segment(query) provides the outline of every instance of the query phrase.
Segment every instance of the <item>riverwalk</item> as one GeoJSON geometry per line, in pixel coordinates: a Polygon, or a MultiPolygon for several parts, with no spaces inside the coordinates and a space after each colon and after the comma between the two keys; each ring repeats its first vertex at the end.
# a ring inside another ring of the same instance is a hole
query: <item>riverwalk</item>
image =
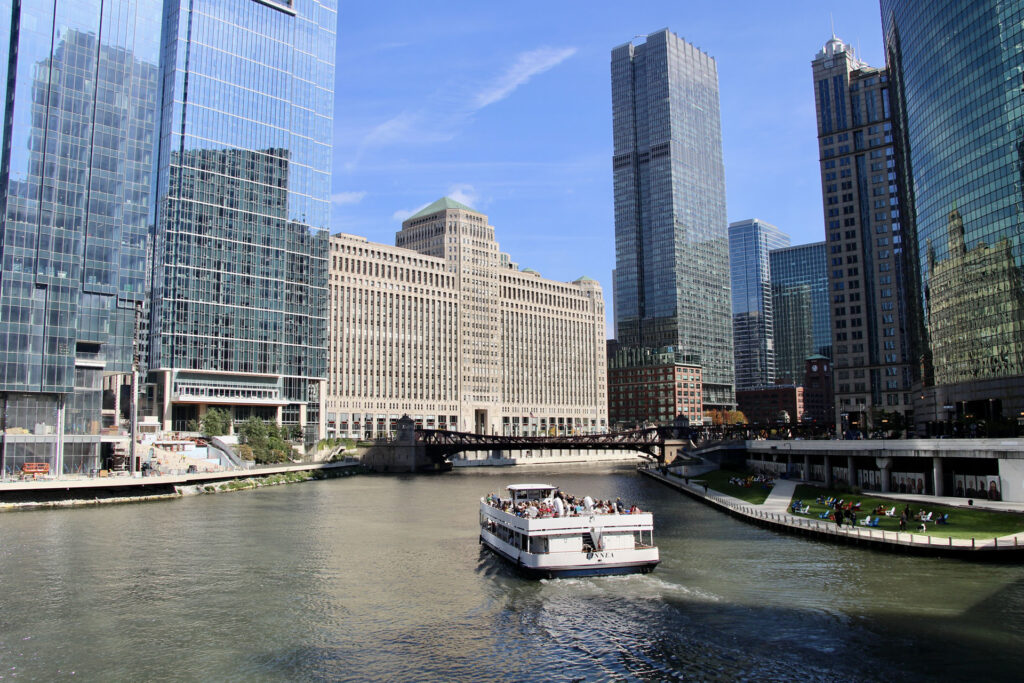
{"type": "Polygon", "coordinates": [[[218,484],[234,480],[260,478],[297,472],[323,472],[330,476],[342,474],[348,469],[360,468],[358,462],[334,462],[330,463],[304,463],[255,467],[246,469],[230,469],[221,471],[155,475],[143,477],[124,474],[104,477],[69,476],[61,478],[43,478],[20,480],[8,480],[0,482],[0,510],[7,508],[18,508],[35,504],[51,504],[61,501],[87,500],[98,502],[117,502],[151,500],[170,496],[180,489],[218,484]]]}
{"type": "MultiPolygon", "coordinates": [[[[880,550],[940,556],[951,556],[1002,561],[1024,561],[1024,532],[988,539],[961,539],[878,529],[858,525],[841,527],[832,522],[793,515],[789,507],[798,481],[777,479],[771,492],[762,504],[756,505],[706,487],[693,478],[688,482],[682,478],[651,467],[641,467],[639,472],[734,516],[778,531],[803,535],[829,541],[869,547],[880,550]]],[[[961,498],[923,497],[933,504],[965,506],[961,498]]],[[[1021,503],[998,507],[1002,511],[1022,512],[1021,503]]],[[[901,494],[900,500],[908,499],[901,494]]]]}

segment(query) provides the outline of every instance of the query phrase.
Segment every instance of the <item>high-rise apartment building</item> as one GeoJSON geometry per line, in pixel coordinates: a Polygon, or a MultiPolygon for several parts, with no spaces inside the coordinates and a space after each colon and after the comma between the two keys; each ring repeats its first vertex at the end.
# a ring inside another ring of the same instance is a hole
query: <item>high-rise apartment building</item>
{"type": "Polygon", "coordinates": [[[147,294],[147,249],[153,203],[152,186],[160,110],[160,25],[163,3],[157,0],[52,0],[9,3],[0,12],[0,33],[6,58],[0,61],[0,81],[5,85],[0,193],[0,386],[3,403],[3,468],[8,476],[26,462],[50,463],[51,472],[82,472],[100,463],[104,441],[116,438],[118,417],[112,409],[103,422],[104,385],[116,396],[119,376],[132,370],[134,340],[147,294]]]}
{"type": "Polygon", "coordinates": [[[569,283],[546,280],[529,268],[520,269],[500,249],[486,215],[445,197],[405,220],[393,246],[371,243],[362,237],[340,234],[330,237],[330,333],[326,412],[331,434],[350,436],[383,436],[393,433],[402,414],[408,414],[420,428],[516,435],[563,435],[606,431],[607,417],[604,304],[600,285],[586,276],[569,283]]]}
{"type": "Polygon", "coordinates": [[[308,439],[324,432],[321,402],[326,374],[327,268],[336,9],[336,0],[195,0],[189,3],[167,3],[162,44],[164,59],[161,141],[156,180],[158,193],[150,345],[150,371],[157,384],[157,409],[164,429],[182,429],[212,406],[228,409],[236,421],[255,416],[305,428],[308,439]]]}
{"type": "Polygon", "coordinates": [[[769,253],[776,367],[776,379],[785,383],[805,386],[805,362],[811,355],[830,359],[832,354],[832,336],[829,293],[827,245],[824,241],[774,250],[769,253]]]}
{"type": "Polygon", "coordinates": [[[851,47],[832,37],[812,61],[820,159],[832,318],[836,421],[838,429],[853,428],[864,432],[874,429],[882,411],[907,415],[912,411],[911,387],[913,358],[909,354],[905,300],[901,272],[903,240],[893,155],[888,74],[886,69],[870,67],[856,58],[851,47]]]}
{"type": "Polygon", "coordinates": [[[790,237],[775,226],[758,219],[750,219],[731,223],[729,227],[729,244],[734,351],[735,385],[737,391],[759,388],[773,384],[776,378],[776,355],[774,339],[773,305],[769,256],[770,251],[790,246],[790,237]]]}
{"type": "Polygon", "coordinates": [[[887,63],[891,81],[898,187],[901,195],[911,336],[921,384],[914,413],[918,433],[949,431],[952,422],[1006,421],[1012,426],[1024,413],[1024,111],[1024,6],[1013,0],[959,0],[939,4],[881,0],[881,7],[887,63]]]}
{"type": "Polygon", "coordinates": [[[647,36],[644,43],[628,43],[613,49],[611,63],[614,145],[613,157],[616,248],[614,295],[617,340],[621,345],[651,348],[672,347],[703,367],[703,402],[705,409],[728,408],[735,406],[728,238],[716,60],[666,29],[647,36]]]}
{"type": "Polygon", "coordinates": [[[124,446],[125,380],[135,366],[155,372],[157,405],[164,428],[183,428],[212,404],[228,407],[236,419],[256,414],[321,430],[320,389],[326,375],[327,235],[336,0],[77,0],[25,1],[0,10],[0,36],[7,36],[1,76],[6,88],[0,184],[0,339],[0,391],[3,401],[4,471],[13,472],[24,462],[50,462],[52,471],[80,472],[103,464],[115,445],[124,446]]]}

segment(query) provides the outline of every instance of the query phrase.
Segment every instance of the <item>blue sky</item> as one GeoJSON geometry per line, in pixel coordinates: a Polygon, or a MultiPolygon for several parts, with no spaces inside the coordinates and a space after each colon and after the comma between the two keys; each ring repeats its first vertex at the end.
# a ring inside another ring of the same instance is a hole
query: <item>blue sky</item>
{"type": "Polygon", "coordinates": [[[477,2],[339,2],[332,229],[391,244],[404,216],[442,196],[450,196],[488,215],[503,251],[549,278],[568,281],[585,274],[601,282],[610,305],[614,246],[611,152],[610,52],[613,47],[666,27],[715,57],[718,65],[729,221],[757,217],[779,226],[797,244],[821,240],[823,232],[810,60],[830,35],[830,16],[838,36],[854,46],[869,65],[883,64],[878,4],[868,1],[709,2],[686,0],[647,2],[559,1],[477,2]]]}

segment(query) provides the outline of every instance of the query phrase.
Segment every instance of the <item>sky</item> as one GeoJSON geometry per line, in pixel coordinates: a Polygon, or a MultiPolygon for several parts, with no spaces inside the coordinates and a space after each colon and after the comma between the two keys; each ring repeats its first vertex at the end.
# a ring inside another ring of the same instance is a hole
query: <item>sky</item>
{"type": "Polygon", "coordinates": [[[488,215],[501,248],[517,263],[553,280],[570,281],[585,275],[602,283],[609,333],[613,321],[611,271],[615,267],[610,64],[611,48],[667,28],[717,59],[729,222],[756,217],[778,226],[796,245],[823,240],[821,193],[810,61],[832,33],[855,47],[859,58],[876,67],[884,64],[878,3],[865,0],[698,1],[694,0],[618,2],[562,0],[505,2],[339,2],[337,45],[331,233],[346,232],[391,245],[404,217],[445,195],[488,215]]]}

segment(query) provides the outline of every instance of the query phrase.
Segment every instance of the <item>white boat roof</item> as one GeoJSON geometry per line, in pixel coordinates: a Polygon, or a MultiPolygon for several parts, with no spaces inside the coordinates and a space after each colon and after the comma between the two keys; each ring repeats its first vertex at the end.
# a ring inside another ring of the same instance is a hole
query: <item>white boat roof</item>
{"type": "Polygon", "coordinates": [[[513,484],[506,487],[510,491],[535,490],[557,490],[556,486],[544,484],[513,484]]]}

